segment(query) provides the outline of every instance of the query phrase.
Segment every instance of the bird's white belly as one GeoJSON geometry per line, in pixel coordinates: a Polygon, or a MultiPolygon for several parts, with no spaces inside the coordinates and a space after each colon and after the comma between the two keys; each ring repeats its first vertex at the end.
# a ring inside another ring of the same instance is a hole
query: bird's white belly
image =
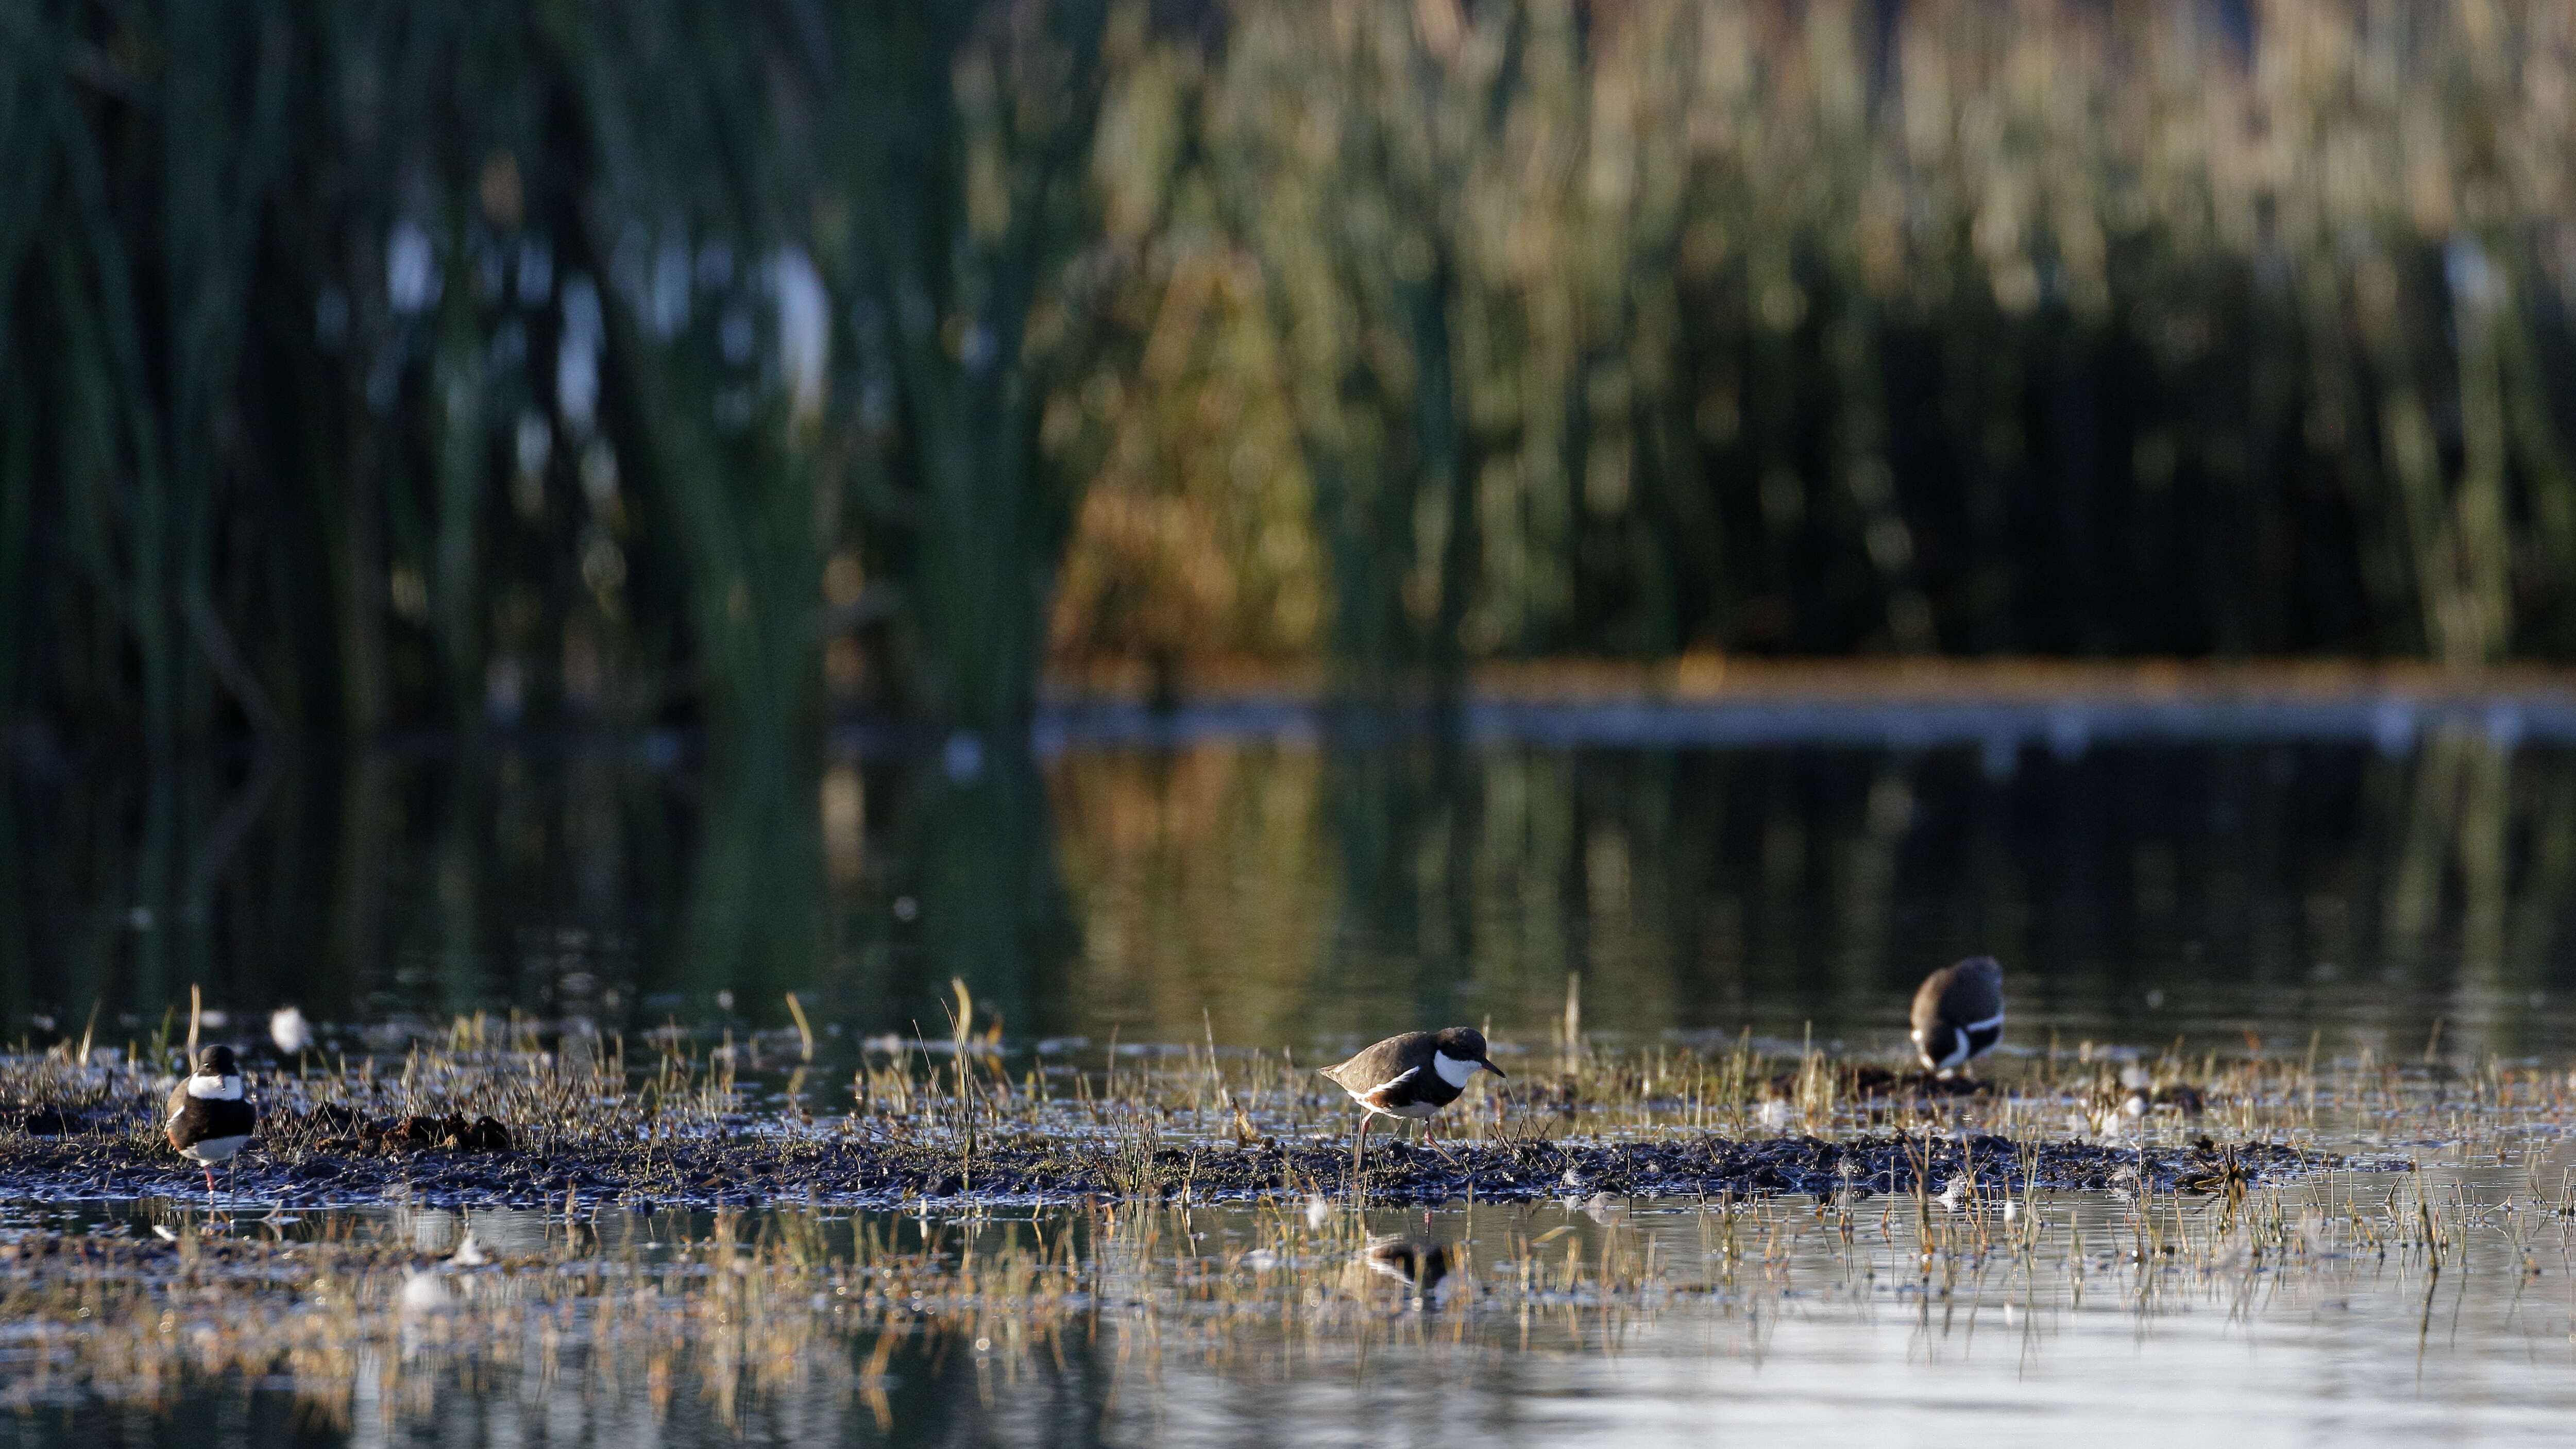
{"type": "Polygon", "coordinates": [[[199,1141],[181,1149],[181,1154],[188,1159],[202,1163],[211,1163],[223,1161],[234,1155],[248,1143],[250,1135],[244,1135],[210,1138],[199,1141]]]}
{"type": "Polygon", "coordinates": [[[1431,1118],[1440,1109],[1436,1106],[1426,1102],[1416,1102],[1397,1107],[1373,1108],[1383,1114],[1413,1120],[1421,1120],[1431,1118]]]}

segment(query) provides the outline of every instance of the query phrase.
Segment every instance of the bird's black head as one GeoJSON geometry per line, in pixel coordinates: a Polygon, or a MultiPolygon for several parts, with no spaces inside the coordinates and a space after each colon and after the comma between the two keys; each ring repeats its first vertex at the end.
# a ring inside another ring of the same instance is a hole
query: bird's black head
{"type": "Polygon", "coordinates": [[[238,1076],[240,1072],[234,1052],[228,1045],[212,1045],[203,1050],[196,1071],[198,1075],[220,1077],[238,1076]]]}
{"type": "Polygon", "coordinates": [[[1437,1051],[1455,1061],[1472,1061],[1498,1076],[1506,1075],[1490,1061],[1487,1044],[1480,1031],[1473,1028],[1454,1027],[1435,1032],[1434,1043],[1437,1051]]]}

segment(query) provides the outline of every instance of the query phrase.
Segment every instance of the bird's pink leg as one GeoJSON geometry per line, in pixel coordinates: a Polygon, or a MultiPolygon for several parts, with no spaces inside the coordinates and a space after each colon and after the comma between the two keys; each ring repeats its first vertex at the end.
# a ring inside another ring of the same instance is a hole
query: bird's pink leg
{"type": "Polygon", "coordinates": [[[1435,1125],[1437,1118],[1424,1118],[1423,1133],[1423,1144],[1439,1155],[1443,1161],[1455,1167],[1456,1161],[1436,1137],[1435,1125]]]}

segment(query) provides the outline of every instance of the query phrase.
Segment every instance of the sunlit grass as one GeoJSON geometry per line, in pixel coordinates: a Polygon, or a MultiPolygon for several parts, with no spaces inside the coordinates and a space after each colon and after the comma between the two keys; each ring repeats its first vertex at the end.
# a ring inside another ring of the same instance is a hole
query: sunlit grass
{"type": "MultiPolygon", "coordinates": [[[[533,1023],[462,1017],[405,1049],[355,1059],[324,1050],[253,1069],[255,1094],[286,1129],[264,1149],[288,1162],[344,1151],[313,1139],[322,1106],[387,1115],[449,1111],[504,1116],[531,1157],[658,1140],[875,1142],[954,1160],[960,1193],[864,1212],[783,1196],[757,1210],[642,1211],[578,1194],[536,1208],[275,1209],[243,1194],[203,1207],[193,1193],[16,1209],[0,1231],[0,1318],[37,1351],[0,1365],[0,1403],[171,1407],[217,1393],[290,1392],[308,1422],[346,1428],[360,1415],[420,1421],[449,1385],[513,1385],[739,1425],[762,1423],[817,1393],[880,1425],[896,1421],[899,1379],[971,1372],[979,1384],[1043,1376],[1069,1359],[1110,1351],[1109,1382],[1142,1391],[1184,1362],[1226,1380],[1353,1363],[1383,1348],[1455,1365],[1537,1347],[1590,1352],[1606,1335],[1650,1342],[1664,1324],[1713,1334],[1708,1351],[1758,1356],[1786,1297],[1808,1316],[2114,1306],[2141,1322],[2209,1306],[2264,1313],[2304,1303],[2401,1302],[2441,1282],[2494,1279],[2494,1291],[2575,1266],[2576,1184],[2549,1166],[2576,1106],[2565,1069],[2427,1051],[2400,1061],[2312,1054],[2137,1053],[2087,1043],[1986,1058],[1974,1090],[1945,1090],[1891,1058],[1846,1058],[1751,1038],[1637,1050],[1589,1040],[1580,1030],[1503,1057],[1513,1077],[1475,1089],[1441,1124],[1450,1149],[1496,1165],[1553,1148],[1786,1138],[1892,1146],[1905,1170],[1827,1191],[1658,1194],[1648,1174],[1615,1190],[1551,1179],[1537,1199],[1400,1207],[1374,1205],[1363,1184],[1292,1172],[1257,1197],[1212,1201],[1197,1171],[1270,1140],[1340,1138],[1352,1109],[1293,1052],[1212,1050],[1202,1043],[1107,1053],[1081,1062],[1010,1051],[962,992],[949,1037],[866,1043],[831,1061],[808,1032],[693,1033],[570,1047],[533,1023]],[[1092,1145],[1117,1166],[1105,1190],[1036,1205],[976,1200],[978,1161],[1011,1145],[1050,1139],[1092,1145]],[[2088,1192],[2041,1185],[2043,1159],[2068,1137],[2098,1139],[2125,1168],[2088,1192]]],[[[152,1096],[172,1079],[116,1049],[0,1055],[0,1101],[100,1113],[91,1135],[149,1134],[152,1096]]],[[[0,1170],[28,1140],[0,1129],[0,1170]]]]}
{"type": "MultiPolygon", "coordinates": [[[[2098,1049],[2090,1041],[1986,1058],[1973,1080],[1939,1081],[1904,1058],[1852,1058],[1744,1037],[1705,1047],[1604,1048],[1577,1031],[1545,1055],[1497,1042],[1509,1080],[1484,1079],[1388,1165],[1351,1177],[1337,1148],[1356,1127],[1356,1107],[1292,1050],[1225,1050],[1194,1042],[1079,1061],[1008,1053],[961,988],[954,1036],[871,1040],[850,1059],[815,1061],[800,1030],[711,1040],[674,1027],[635,1043],[568,1034],[548,1040],[531,1021],[458,1018],[445,1035],[391,1054],[308,1053],[250,1071],[264,1120],[257,1165],[320,1173],[350,1156],[438,1148],[446,1123],[496,1117],[512,1139],[500,1161],[537,1167],[536,1178],[458,1190],[582,1199],[572,1177],[550,1187],[550,1160],[618,1173],[589,1191],[693,1201],[730,1191],[728,1160],[797,1192],[884,1194],[832,1176],[871,1162],[893,1168],[907,1198],[1212,1200],[1366,1195],[1443,1171],[1454,1192],[1530,1198],[1535,1170],[1581,1198],[1598,1172],[1621,1192],[1705,1193],[1694,1185],[1725,1151],[1740,1175],[1770,1160],[1804,1171],[1856,1149],[1839,1170],[1922,1195],[1955,1176],[1969,1193],[2011,1193],[2071,1171],[2227,1191],[2351,1162],[2377,1170],[2429,1162],[2508,1164],[2542,1149],[2576,1106],[2576,1086],[2564,1070],[2499,1060],[2410,1059],[2098,1049]]],[[[78,1171],[78,1143],[124,1144],[115,1164],[158,1161],[161,1102],[176,1077],[107,1048],[83,1065],[70,1040],[49,1051],[0,1054],[0,1106],[75,1153],[52,1171],[78,1171]]]]}

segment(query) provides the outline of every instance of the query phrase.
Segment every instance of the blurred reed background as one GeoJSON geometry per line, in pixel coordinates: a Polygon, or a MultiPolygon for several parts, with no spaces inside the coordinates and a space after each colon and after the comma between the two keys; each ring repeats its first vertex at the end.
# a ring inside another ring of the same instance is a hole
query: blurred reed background
{"type": "Polygon", "coordinates": [[[572,836],[604,841],[562,890],[664,909],[681,958],[792,985],[811,972],[835,890],[908,901],[956,959],[1057,959],[1071,936],[1040,767],[1011,746],[1048,682],[1176,696],[1241,677],[1310,679],[1362,700],[1453,686],[1477,661],[1698,653],[2418,656],[2461,669],[2576,650],[2576,325],[2576,10],[2544,0],[1590,4],[1028,0],[875,6],[622,0],[575,6],[12,1],[0,13],[0,589],[0,715],[14,744],[0,938],[21,961],[118,962],[144,998],[259,945],[253,926],[332,899],[341,960],[381,953],[378,839],[484,841],[428,877],[465,975],[489,968],[489,892],[572,836]],[[916,721],[946,747],[916,780],[871,782],[821,748],[833,717],[916,721]],[[115,902],[67,948],[33,921],[49,897],[115,902]],[[512,824],[528,781],[593,803],[512,824]],[[628,779],[684,760],[686,809],[628,779]],[[271,861],[242,876],[245,842],[338,841],[271,861]]]}

